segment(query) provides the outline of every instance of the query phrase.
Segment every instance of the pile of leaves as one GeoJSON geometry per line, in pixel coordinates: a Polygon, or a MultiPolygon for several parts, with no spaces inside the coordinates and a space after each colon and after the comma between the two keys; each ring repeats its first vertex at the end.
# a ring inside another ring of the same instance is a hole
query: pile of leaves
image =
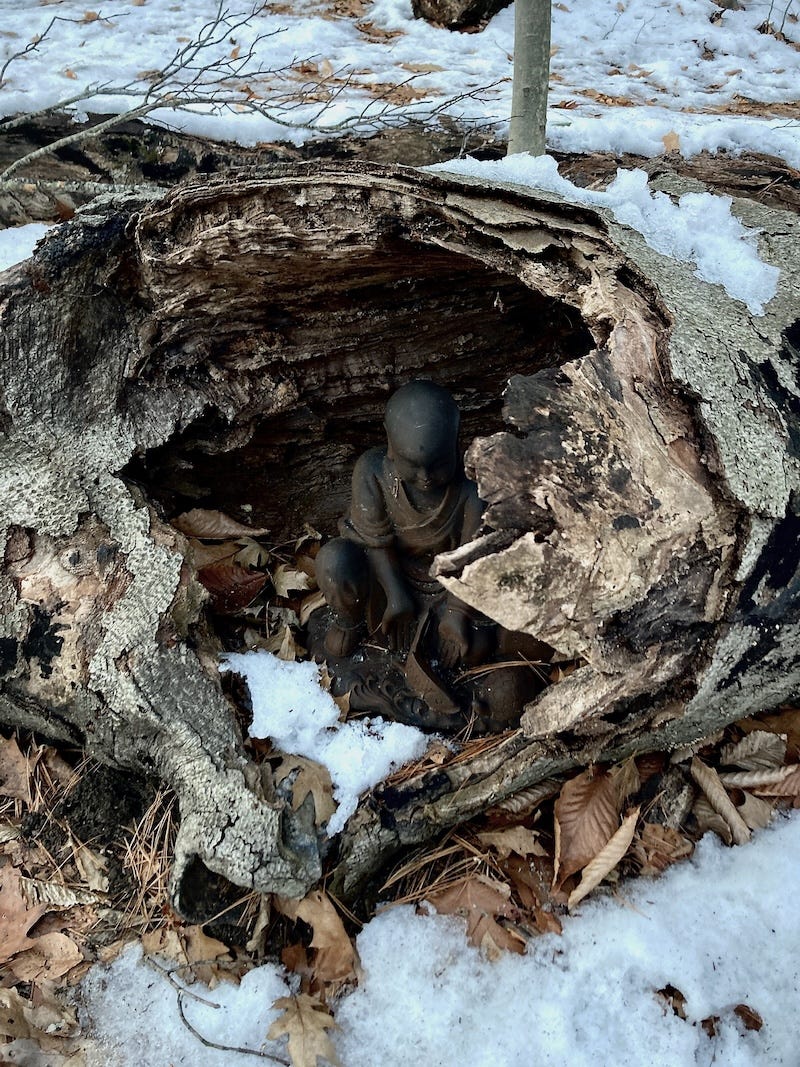
{"type": "MultiPolygon", "coordinates": [[[[121,831],[119,840],[79,840],[69,821],[69,799],[93,768],[86,760],[72,766],[58,751],[29,739],[10,737],[0,741],[0,910],[5,918],[0,938],[2,1039],[31,1038],[45,1050],[67,1053],[80,1047],[79,1027],[70,990],[94,962],[109,962],[132,938],[141,941],[147,959],[174,984],[183,1023],[182,999],[192,982],[236,981],[266,958],[279,958],[294,978],[294,994],[275,1003],[281,1013],[264,1038],[286,1044],[287,1062],[297,1067],[337,1062],[330,1038],[336,1001],[360,980],[360,967],[355,942],[359,920],[321,887],[299,901],[248,894],[235,900],[238,925],[201,927],[184,925],[170,910],[167,892],[168,863],[175,825],[171,797],[157,792],[142,816],[121,831]]],[[[561,779],[550,779],[516,795],[405,858],[387,877],[380,895],[382,907],[403,903],[464,917],[466,937],[490,959],[507,952],[523,953],[533,937],[560,933],[565,916],[590,894],[624,895],[626,879],[655,875],[691,855],[701,835],[712,831],[729,845],[742,845],[781,808],[800,807],[800,708],[786,707],[775,713],[743,720],[716,736],[673,754],[642,754],[610,767],[598,765],[561,779]]],[[[471,747],[497,743],[497,739],[481,739],[453,749],[434,742],[424,760],[431,765],[466,757],[471,747]]],[[[680,1016],[685,1001],[680,991],[669,986],[657,994],[680,1016]]],[[[761,1019],[746,1005],[736,1007],[746,1027],[759,1028],[761,1019]]],[[[703,1024],[709,1034],[716,1032],[712,1017],[703,1024]]]]}
{"type": "Polygon", "coordinates": [[[222,512],[197,508],[181,514],[172,523],[186,537],[199,580],[208,592],[211,611],[218,623],[229,650],[267,650],[288,661],[305,657],[305,650],[299,641],[299,632],[313,612],[325,603],[317,588],[314,561],[321,543],[320,533],[307,525],[295,539],[276,545],[269,541],[269,530],[244,525],[222,512]]]}

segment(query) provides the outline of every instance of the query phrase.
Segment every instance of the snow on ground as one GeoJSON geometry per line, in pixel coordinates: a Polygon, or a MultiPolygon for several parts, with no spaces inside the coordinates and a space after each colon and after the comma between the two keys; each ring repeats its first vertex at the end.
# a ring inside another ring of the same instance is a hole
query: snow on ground
{"type": "MultiPolygon", "coordinates": [[[[572,0],[553,4],[549,146],[557,150],[631,152],[649,156],[664,152],[664,136],[675,133],[685,156],[707,150],[766,152],[800,168],[800,50],[800,1],[747,0],[741,10],[723,10],[707,0],[572,0]],[[789,41],[757,30],[769,18],[789,41]]],[[[268,105],[270,117],[241,110],[237,102],[217,115],[200,106],[192,114],[161,109],[154,118],[182,130],[248,144],[285,139],[300,143],[313,135],[306,122],[320,132],[357,119],[366,107],[373,118],[389,106],[392,121],[425,114],[449,100],[444,112],[471,125],[495,125],[502,134],[510,111],[514,10],[502,10],[481,33],[453,33],[412,18],[410,0],[271,0],[247,25],[221,36],[218,45],[203,54],[227,56],[236,67],[258,36],[255,60],[241,71],[251,96],[268,105]],[[305,90],[306,102],[298,106],[297,94],[305,90]]],[[[87,0],[38,3],[33,0],[0,0],[0,64],[44,31],[54,14],[59,20],[36,49],[10,65],[0,92],[0,112],[9,115],[49,107],[92,86],[126,90],[73,108],[77,114],[122,110],[140,103],[158,69],[191,40],[217,9],[217,0],[107,0],[88,11],[87,0]]],[[[232,19],[252,9],[254,0],[227,0],[232,19]]]]}
{"type": "Polygon", "coordinates": [[[339,709],[330,694],[320,687],[318,666],[311,662],[286,662],[263,650],[225,656],[220,669],[234,671],[246,678],[253,705],[253,720],[249,736],[272,739],[279,751],[309,758],[326,766],[331,774],[334,798],[339,806],[326,827],[330,836],[338,833],[355,810],[360,793],[380,782],[399,766],[422,755],[430,739],[418,729],[395,722],[387,722],[379,717],[339,723],[339,709]]]}
{"type": "Polygon", "coordinates": [[[30,257],[36,244],[51,227],[47,225],[36,223],[0,230],[0,272],[30,257]]]}
{"type": "MultiPolygon", "coordinates": [[[[360,988],[341,1001],[335,1011],[340,1030],[333,1036],[344,1067],[530,1067],[593,1067],[612,1063],[621,1067],[711,1067],[796,1067],[798,1060],[796,1022],[800,991],[800,945],[794,891],[800,877],[800,814],[782,817],[743,848],[726,849],[711,834],[701,841],[692,860],[672,867],[660,879],[640,879],[622,885],[615,900],[606,894],[582,904],[577,915],[565,920],[563,936],[546,935],[532,941],[526,956],[506,955],[491,963],[466,942],[463,923],[449,916],[417,915],[411,907],[390,908],[371,921],[357,938],[365,976],[360,988]],[[669,984],[686,996],[686,1021],[675,1015],[655,993],[669,984]],[[733,1010],[744,1003],[764,1019],[761,1031],[747,1031],[733,1010]],[[717,1035],[710,1038],[699,1023],[710,1016],[718,1016],[717,1035]]],[[[203,1048],[177,1020],[175,993],[155,971],[140,962],[139,948],[131,948],[109,967],[95,967],[82,984],[86,1018],[96,1027],[88,1058],[89,1067],[169,1067],[235,1067],[242,1055],[203,1048]]],[[[279,966],[265,965],[250,973],[238,988],[224,983],[211,992],[193,987],[219,1009],[185,998],[186,1017],[201,1034],[218,1043],[258,1049],[275,1014],[270,1005],[287,991],[289,981],[279,966]]]]}
{"type": "Polygon", "coordinates": [[[619,169],[615,179],[604,192],[579,188],[559,174],[555,160],[551,156],[532,157],[527,154],[518,154],[495,161],[480,161],[469,158],[443,162],[424,169],[470,175],[487,183],[508,182],[556,192],[573,201],[610,209],[617,221],[640,231],[652,248],[677,260],[694,264],[697,276],[709,282],[723,285],[730,296],[746,303],[752,314],[763,315],[765,304],[776,294],[779,268],[763,263],[758,254],[755,231],[750,230],[730,213],[731,198],[707,193],[687,193],[676,202],[664,193],[650,191],[645,171],[619,169]]]}

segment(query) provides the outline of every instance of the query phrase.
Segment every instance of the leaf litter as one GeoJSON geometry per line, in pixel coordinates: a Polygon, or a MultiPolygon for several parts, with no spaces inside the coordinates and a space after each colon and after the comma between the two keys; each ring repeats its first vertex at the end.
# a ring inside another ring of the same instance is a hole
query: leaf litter
{"type": "MultiPolygon", "coordinates": [[[[319,889],[301,901],[272,900],[248,893],[223,906],[221,921],[203,929],[181,923],[168,906],[168,864],[178,820],[171,796],[161,791],[116,852],[133,882],[125,900],[108,889],[109,852],[67,833],[64,854],[52,855],[17,830],[27,812],[58,807],[57,799],[87,767],[71,766],[57,750],[11,736],[0,741],[0,815],[9,831],[0,837],[0,891],[9,902],[11,919],[2,942],[10,1030],[69,1049],[77,1031],[69,1003],[55,990],[78,982],[94,960],[112,960],[132,937],[182,981],[239,981],[266,956],[280,956],[301,984],[301,993],[274,1001],[281,1013],[268,1034],[285,1038],[292,1063],[315,1065],[332,1051],[329,1035],[338,998],[361,978],[354,938],[360,923],[319,889]],[[50,1034],[39,1034],[35,1021],[47,1017],[50,1034]],[[51,1023],[56,1004],[61,1022],[51,1023]]],[[[644,754],[615,766],[595,766],[565,778],[551,778],[503,800],[476,819],[400,860],[379,894],[382,906],[409,902],[464,919],[466,938],[491,960],[507,952],[519,955],[542,933],[560,933],[567,912],[595,893],[624,891],[627,878],[656,875],[691,855],[696,841],[709,829],[727,842],[748,840],[751,830],[766,824],[776,807],[797,806],[800,795],[800,709],[788,707],[768,716],[755,716],[668,759],[659,754],[644,754]],[[689,803],[666,800],[683,792],[689,803]]],[[[236,566],[262,580],[263,607],[234,608],[235,638],[243,648],[279,642],[287,659],[305,655],[297,640],[304,601],[319,595],[313,588],[313,559],[320,536],[313,530],[287,545],[269,545],[263,531],[247,527],[231,529],[222,516],[196,516],[184,523],[199,555],[207,566],[236,566]]],[[[333,806],[330,774],[315,760],[274,752],[266,741],[253,745],[296,811],[310,797],[317,825],[325,825],[333,806]]],[[[503,742],[495,737],[434,745],[418,763],[397,773],[400,781],[426,766],[442,768],[503,742]]]]}

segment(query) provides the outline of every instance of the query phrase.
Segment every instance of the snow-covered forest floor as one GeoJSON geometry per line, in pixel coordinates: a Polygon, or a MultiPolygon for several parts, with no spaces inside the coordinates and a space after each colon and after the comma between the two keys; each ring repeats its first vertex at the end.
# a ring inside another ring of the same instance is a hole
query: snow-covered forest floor
{"type": "MultiPolygon", "coordinates": [[[[790,1065],[799,1063],[795,1021],[800,990],[800,942],[792,894],[800,876],[800,817],[782,810],[745,845],[728,849],[711,830],[694,846],[672,838],[637,853],[641,877],[608,881],[567,914],[563,901],[547,901],[536,929],[521,935],[510,913],[465,905],[469,922],[418,902],[380,910],[359,934],[341,988],[329,1000],[338,1029],[310,1008],[306,1053],[266,1034],[283,1012],[274,1002],[314,990],[314,962],[294,957],[248,969],[239,984],[217,979],[232,968],[225,946],[196,928],[186,934],[165,914],[149,915],[151,930],[142,942],[89,952],[85,936],[109,886],[102,841],[68,842],[78,879],[48,901],[18,876],[19,865],[32,859],[19,825],[47,799],[29,783],[71,778],[53,753],[24,754],[8,741],[0,751],[3,866],[0,870],[5,1031],[17,1040],[1,1049],[7,1062],[35,1067],[61,1061],[120,1067],[247,1063],[263,1047],[264,1062],[314,1063],[328,1036],[344,1067],[375,1065],[657,1064],[790,1065]],[[72,1009],[55,996],[69,974],[79,980],[72,1009]],[[476,913],[502,919],[488,939],[475,930],[476,913]],[[180,993],[190,973],[212,982],[180,993]],[[495,951],[515,936],[526,951],[495,951]]],[[[513,8],[500,12],[478,33],[453,33],[412,18],[409,0],[274,0],[256,9],[230,0],[226,24],[216,23],[195,73],[169,63],[219,14],[214,0],[119,0],[92,7],[87,0],[0,0],[0,64],[0,113],[7,117],[65,106],[77,119],[147,108],[148,120],[183,132],[249,145],[357,134],[415,119],[435,129],[486,130],[505,136],[511,97],[513,8]]],[[[554,4],[548,142],[552,151],[638,154],[763,153],[800,168],[800,3],[744,0],[738,10],[703,0],[569,0],[554,4]]],[[[358,794],[401,762],[421,756],[429,740],[407,727],[334,727],[338,711],[302,665],[279,668],[263,650],[250,659],[251,690],[267,694],[252,733],[329,767],[341,824],[358,794]]],[[[775,284],[758,259],[756,236],[740,227],[724,197],[676,204],[627,171],[611,189],[589,193],[686,265],[720,282],[757,315],[775,284]]],[[[555,163],[550,160],[451,164],[483,178],[557,187],[555,163]]],[[[25,258],[44,229],[36,225],[0,232],[0,268],[25,258]]],[[[530,819],[522,860],[552,839],[553,803],[540,820],[530,819]]],[[[795,733],[778,761],[782,768],[798,761],[799,713],[786,713],[795,733]]],[[[753,800],[788,806],[800,790],[800,779],[789,785],[753,800]]],[[[168,814],[155,805],[150,841],[168,841],[168,814]]],[[[158,857],[153,857],[148,901],[164,893],[158,857]]],[[[341,954],[337,927],[328,947],[341,954]]],[[[761,807],[751,823],[767,821],[761,807]]]]}

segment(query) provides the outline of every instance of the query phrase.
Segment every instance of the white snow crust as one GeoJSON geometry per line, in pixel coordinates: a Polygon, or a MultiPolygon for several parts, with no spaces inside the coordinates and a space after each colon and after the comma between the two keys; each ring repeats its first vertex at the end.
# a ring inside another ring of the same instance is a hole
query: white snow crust
{"type": "MultiPolygon", "coordinates": [[[[787,5],[750,0],[739,10],[723,10],[709,0],[573,0],[553,4],[552,54],[547,143],[556,151],[663,154],[665,135],[677,134],[681,153],[755,151],[770,154],[800,168],[800,126],[797,113],[800,27],[787,5]],[[769,16],[788,40],[758,30],[769,16]]],[[[365,4],[362,17],[341,18],[332,0],[296,0],[267,4],[248,26],[221,40],[219,55],[246,49],[262,34],[252,63],[240,71],[251,90],[271,105],[270,116],[246,114],[233,105],[225,108],[196,107],[190,112],[159,110],[150,119],[187,132],[249,145],[280,140],[301,143],[311,137],[339,131],[341,123],[359,120],[362,132],[384,108],[363,86],[408,84],[427,96],[391,104],[391,123],[424,116],[444,104],[443,114],[472,126],[492,125],[504,135],[510,110],[513,45],[513,8],[500,12],[481,33],[454,33],[413,18],[410,0],[379,0],[365,4]],[[280,100],[287,89],[319,89],[314,75],[302,64],[308,60],[350,82],[321,114],[321,101],[280,100]]],[[[36,49],[10,65],[0,95],[0,113],[8,115],[50,107],[90,86],[116,88],[135,82],[129,93],[68,106],[77,115],[122,111],[140,104],[151,83],[151,76],[214,15],[217,0],[139,0],[93,5],[98,18],[87,20],[87,0],[62,0],[56,5],[30,0],[0,0],[0,63],[41,34],[55,13],[60,19],[36,49]]],[[[232,17],[253,9],[253,0],[227,3],[232,17]]]]}
{"type": "Polygon", "coordinates": [[[31,256],[38,241],[52,228],[48,225],[37,223],[32,223],[0,230],[0,271],[4,270],[23,261],[31,256]]]}
{"type": "MultiPolygon", "coordinates": [[[[617,900],[606,894],[587,901],[564,924],[563,936],[546,935],[532,941],[526,956],[505,955],[491,963],[466,942],[463,920],[401,908],[390,908],[366,925],[357,942],[365,976],[360,987],[334,1007],[340,1030],[333,1035],[344,1067],[531,1067],[644,1067],[797,1067],[797,1018],[800,995],[800,940],[794,893],[800,877],[800,814],[777,819],[743,848],[727,849],[710,834],[701,841],[692,860],[672,867],[659,879],[639,879],[621,886],[617,900]],[[686,997],[686,1021],[675,1015],[655,993],[670,983],[686,997]],[[745,1003],[764,1019],[760,1031],[747,1031],[733,1010],[745,1003]],[[719,1018],[716,1037],[708,1037],[699,1022],[713,1015],[719,1018]]],[[[236,1067],[244,1057],[202,1047],[177,1019],[174,990],[140,959],[140,949],[131,948],[110,966],[95,966],[81,985],[85,1012],[94,1027],[88,1067],[169,1067],[236,1067]]],[[[267,964],[248,974],[238,988],[224,983],[211,992],[192,987],[221,1008],[185,999],[186,1016],[201,1034],[219,1043],[258,1049],[275,1014],[270,1005],[290,987],[282,968],[267,964]]]]}
{"type": "Polygon", "coordinates": [[[334,798],[339,806],[326,827],[330,836],[338,833],[356,808],[359,795],[388,776],[393,770],[424,753],[430,739],[418,729],[378,717],[339,723],[339,709],[330,694],[320,687],[318,666],[310,662],[288,662],[261,650],[225,656],[220,669],[234,671],[246,678],[253,704],[253,720],[249,736],[271,739],[281,751],[306,757],[326,766],[331,774],[334,798]]]}
{"type": "Polygon", "coordinates": [[[650,190],[645,171],[619,169],[613,182],[603,191],[580,188],[559,174],[556,161],[549,155],[533,157],[528,154],[517,154],[495,161],[481,161],[469,158],[441,162],[424,169],[474,176],[486,183],[507,182],[558,193],[580,203],[609,209],[617,221],[639,231],[652,248],[679,261],[693,264],[695,275],[708,282],[722,285],[730,296],[745,303],[753,315],[764,315],[764,305],[776,294],[780,270],[760,260],[757,245],[757,232],[744,226],[731,212],[731,198],[707,193],[686,193],[675,202],[665,193],[650,190]]]}

